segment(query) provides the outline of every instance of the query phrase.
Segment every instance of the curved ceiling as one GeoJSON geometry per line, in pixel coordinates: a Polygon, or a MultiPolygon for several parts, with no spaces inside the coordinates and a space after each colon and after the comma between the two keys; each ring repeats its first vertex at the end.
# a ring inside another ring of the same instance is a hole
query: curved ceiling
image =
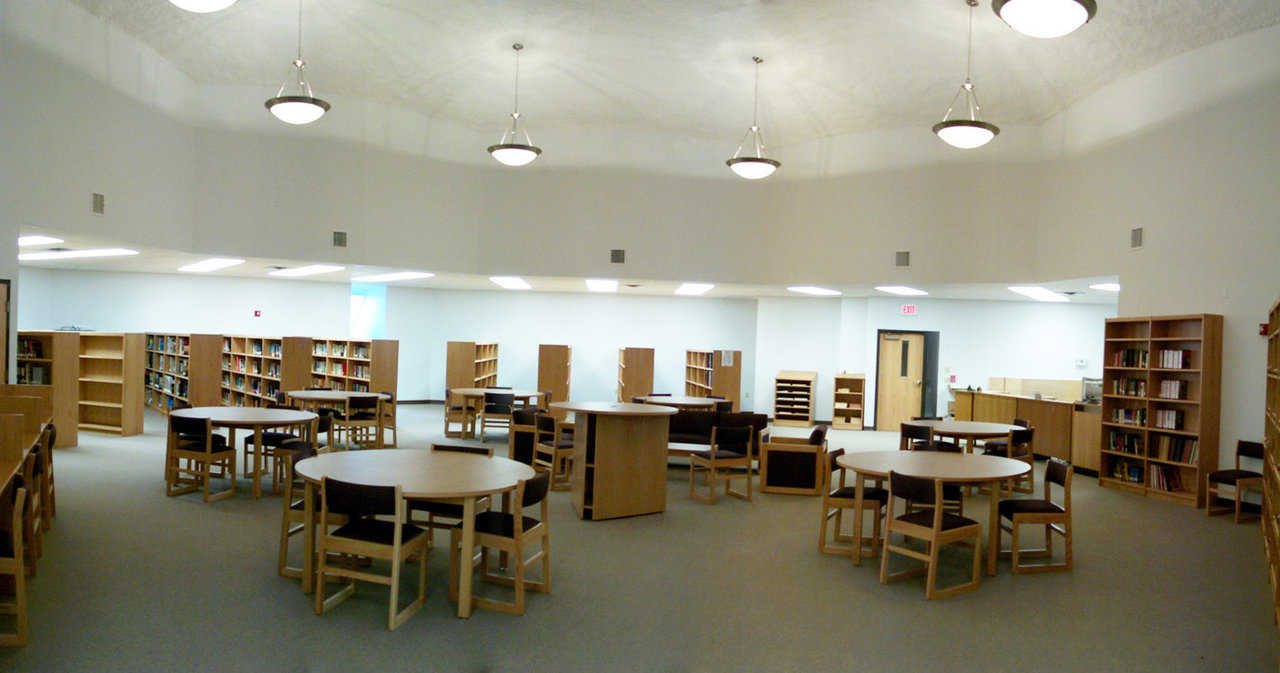
{"type": "MultiPolygon", "coordinates": [[[[761,74],[761,116],[767,140],[777,146],[880,129],[929,126],[941,116],[964,75],[966,6],[962,0],[831,1],[727,0],[676,3],[669,0],[529,0],[525,2],[433,0],[305,0],[304,49],[316,94],[357,97],[403,107],[498,137],[510,111],[514,41],[522,41],[521,107],[536,141],[539,128],[585,126],[639,129],[725,142],[728,153],[750,121],[752,54],[766,58],[761,74]]],[[[974,77],[988,120],[1007,125],[1038,124],[1103,86],[1197,47],[1280,23],[1280,4],[1272,0],[1102,0],[1096,19],[1068,37],[1045,41],[1022,36],[1002,24],[984,0],[974,14],[974,77]]],[[[141,40],[200,84],[261,86],[266,96],[280,84],[294,55],[297,5],[289,0],[243,0],[218,14],[189,14],[162,0],[73,0],[77,4],[141,40]]]]}

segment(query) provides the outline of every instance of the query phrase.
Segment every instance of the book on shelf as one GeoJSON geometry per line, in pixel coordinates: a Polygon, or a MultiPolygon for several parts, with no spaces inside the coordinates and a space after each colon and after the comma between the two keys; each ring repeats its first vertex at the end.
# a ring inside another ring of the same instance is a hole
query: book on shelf
{"type": "Polygon", "coordinates": [[[1198,450],[1199,440],[1195,438],[1160,435],[1156,439],[1155,450],[1155,457],[1161,460],[1166,460],[1174,462],[1195,463],[1198,457],[1198,450]]]}
{"type": "Polygon", "coordinates": [[[1115,408],[1112,412],[1112,421],[1118,423],[1132,425],[1141,426],[1146,424],[1147,416],[1147,410],[1144,408],[1115,408]]]}
{"type": "Polygon", "coordinates": [[[1158,354],[1159,368],[1168,369],[1179,369],[1190,368],[1191,351],[1178,349],[1161,349],[1158,354]]]}
{"type": "Polygon", "coordinates": [[[1142,439],[1140,434],[1118,431],[1111,431],[1109,435],[1109,450],[1137,455],[1142,454],[1142,439]]]}
{"type": "Polygon", "coordinates": [[[1127,348],[1116,352],[1112,359],[1112,366],[1132,368],[1146,368],[1148,365],[1148,351],[1137,348],[1127,348]]]}
{"type": "Polygon", "coordinates": [[[1142,379],[1125,378],[1113,381],[1113,394],[1120,395],[1138,397],[1146,397],[1146,381],[1142,379]]]}
{"type": "Polygon", "coordinates": [[[1180,410],[1161,409],[1157,409],[1155,413],[1155,428],[1171,430],[1181,430],[1183,426],[1184,412],[1180,410]]]}
{"type": "Polygon", "coordinates": [[[1161,381],[1159,397],[1163,399],[1181,400],[1186,399],[1187,391],[1187,381],[1175,379],[1161,381]]]}
{"type": "Polygon", "coordinates": [[[1178,468],[1169,466],[1155,466],[1150,472],[1150,487],[1157,490],[1168,491],[1184,491],[1181,474],[1178,468]]]}

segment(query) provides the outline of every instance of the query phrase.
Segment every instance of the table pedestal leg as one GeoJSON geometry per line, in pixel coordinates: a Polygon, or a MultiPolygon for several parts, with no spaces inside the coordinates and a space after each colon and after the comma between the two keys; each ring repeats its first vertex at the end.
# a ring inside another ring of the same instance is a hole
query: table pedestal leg
{"type": "Polygon", "coordinates": [[[314,518],[315,514],[313,506],[315,488],[310,481],[306,481],[304,493],[303,561],[302,590],[309,594],[314,590],[315,556],[316,551],[314,518]]]}
{"type": "MultiPolygon", "coordinates": [[[[861,565],[862,551],[862,537],[864,490],[864,477],[861,473],[854,471],[855,485],[855,499],[852,548],[851,557],[854,565],[861,565]]],[[[824,518],[826,514],[824,510],[823,514],[824,518]]],[[[823,526],[827,525],[824,520],[823,526]]]]}
{"type": "Polygon", "coordinates": [[[463,499],[463,509],[461,551],[459,567],[458,605],[457,612],[459,618],[467,618],[471,617],[472,601],[472,583],[473,573],[472,560],[474,553],[474,536],[475,496],[469,496],[463,499]]]}

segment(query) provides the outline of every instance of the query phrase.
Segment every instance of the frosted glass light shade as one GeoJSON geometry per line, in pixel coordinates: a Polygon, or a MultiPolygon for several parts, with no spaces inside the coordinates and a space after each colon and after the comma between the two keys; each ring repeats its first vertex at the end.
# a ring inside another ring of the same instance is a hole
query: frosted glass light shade
{"type": "Polygon", "coordinates": [[[279,96],[265,101],[265,106],[278,120],[294,125],[304,125],[314,122],[324,115],[330,108],[330,104],[320,99],[307,96],[279,96]]]}
{"type": "Polygon", "coordinates": [[[494,159],[505,165],[516,167],[527,165],[535,160],[540,154],[542,150],[536,146],[521,144],[507,143],[490,146],[486,149],[494,159]]]}
{"type": "Polygon", "coordinates": [[[744,179],[753,180],[763,179],[773,174],[780,166],[780,162],[771,159],[759,157],[737,157],[725,161],[733,172],[744,179]]]}
{"type": "Polygon", "coordinates": [[[219,11],[233,5],[238,0],[168,0],[175,6],[184,10],[196,13],[207,13],[219,11]]]}
{"type": "Polygon", "coordinates": [[[1069,34],[1093,18],[1097,11],[1096,0],[993,0],[992,7],[996,14],[1017,32],[1033,37],[1042,38],[1055,38],[1069,34]]]}
{"type": "Polygon", "coordinates": [[[980,147],[988,143],[999,133],[999,129],[995,125],[981,121],[967,120],[949,120],[934,125],[932,130],[938,137],[951,146],[962,149],[972,149],[980,147]]]}

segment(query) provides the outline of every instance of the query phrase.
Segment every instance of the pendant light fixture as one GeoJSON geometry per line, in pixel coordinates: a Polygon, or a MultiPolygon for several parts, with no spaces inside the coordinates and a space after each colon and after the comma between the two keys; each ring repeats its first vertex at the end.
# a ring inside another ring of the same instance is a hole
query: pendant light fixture
{"type": "Polygon", "coordinates": [[[951,146],[962,149],[971,149],[983,146],[992,140],[999,132],[999,128],[993,124],[981,121],[979,115],[981,108],[971,78],[973,9],[978,5],[977,0],[965,0],[969,8],[968,39],[968,53],[965,79],[944,116],[943,120],[932,127],[933,132],[942,140],[951,146]],[[961,96],[965,98],[969,118],[950,119],[961,96]]]}
{"type": "Polygon", "coordinates": [[[299,0],[298,13],[298,34],[297,57],[291,64],[292,70],[285,78],[275,97],[268,99],[264,106],[279,120],[292,125],[304,125],[316,121],[330,109],[329,103],[314,96],[311,87],[305,77],[306,64],[302,56],[302,0],[299,0]],[[285,90],[295,70],[299,93],[292,95],[285,95],[285,90]]]}
{"type": "Polygon", "coordinates": [[[169,0],[171,4],[181,9],[195,13],[209,13],[219,11],[228,7],[235,3],[238,0],[169,0]]]}
{"type": "Polygon", "coordinates": [[[755,85],[753,97],[753,122],[734,154],[726,163],[733,172],[744,179],[755,180],[766,178],[775,172],[780,166],[780,161],[764,157],[765,144],[759,129],[758,120],[758,92],[759,68],[764,60],[756,55],[751,58],[755,64],[755,85]],[[742,151],[750,138],[752,144],[751,148],[754,154],[743,156],[742,151]]]}
{"type": "Polygon", "coordinates": [[[499,143],[488,147],[487,150],[494,159],[507,166],[517,167],[526,165],[538,158],[542,150],[538,147],[534,146],[526,130],[519,127],[520,115],[518,110],[519,94],[519,56],[524,47],[521,43],[515,43],[511,46],[515,54],[516,65],[515,70],[514,101],[513,111],[510,115],[512,119],[511,127],[503,133],[499,143]],[[519,141],[523,135],[523,142],[519,141]]]}
{"type": "Polygon", "coordinates": [[[992,0],[992,10],[1014,30],[1025,35],[1040,38],[1055,38],[1069,34],[1092,19],[1097,14],[1097,5],[1095,0],[992,0]]]}

